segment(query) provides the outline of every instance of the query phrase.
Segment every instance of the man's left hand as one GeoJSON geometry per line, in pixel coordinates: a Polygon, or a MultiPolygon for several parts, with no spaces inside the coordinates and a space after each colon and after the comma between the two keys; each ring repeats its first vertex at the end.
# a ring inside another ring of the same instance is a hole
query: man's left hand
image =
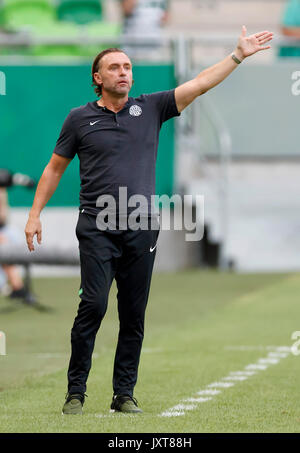
{"type": "Polygon", "coordinates": [[[238,41],[237,47],[234,53],[235,53],[236,57],[242,61],[243,59],[252,55],[259,51],[270,49],[271,45],[263,46],[265,44],[273,39],[273,33],[268,31],[264,31],[253,34],[254,35],[247,36],[247,31],[246,26],[243,25],[241,34],[238,41]]]}

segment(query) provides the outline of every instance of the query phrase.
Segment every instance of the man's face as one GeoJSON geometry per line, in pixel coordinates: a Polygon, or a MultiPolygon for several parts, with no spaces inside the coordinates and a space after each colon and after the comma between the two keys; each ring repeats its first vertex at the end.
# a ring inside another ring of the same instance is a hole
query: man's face
{"type": "Polygon", "coordinates": [[[131,62],[129,58],[125,53],[119,52],[113,52],[108,54],[107,54],[101,59],[98,72],[94,74],[94,78],[98,84],[102,84],[102,89],[111,94],[122,97],[127,94],[128,94],[132,86],[132,66],[131,62]]]}

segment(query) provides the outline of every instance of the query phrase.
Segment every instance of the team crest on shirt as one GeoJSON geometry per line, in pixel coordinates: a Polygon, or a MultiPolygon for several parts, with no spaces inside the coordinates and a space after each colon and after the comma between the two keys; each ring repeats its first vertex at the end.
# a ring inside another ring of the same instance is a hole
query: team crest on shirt
{"type": "Polygon", "coordinates": [[[136,105],[132,105],[129,110],[129,114],[132,116],[136,116],[136,117],[141,115],[142,113],[142,108],[140,106],[136,105]]]}

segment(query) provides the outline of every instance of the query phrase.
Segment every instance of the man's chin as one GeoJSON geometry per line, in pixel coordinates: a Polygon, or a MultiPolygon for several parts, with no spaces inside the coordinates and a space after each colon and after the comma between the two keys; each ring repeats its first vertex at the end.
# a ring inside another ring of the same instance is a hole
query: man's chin
{"type": "Polygon", "coordinates": [[[130,89],[128,85],[124,86],[119,86],[112,89],[111,90],[107,89],[105,90],[108,92],[113,96],[116,96],[123,97],[129,94],[130,89]]]}
{"type": "Polygon", "coordinates": [[[125,87],[125,85],[123,86],[118,86],[116,90],[116,92],[117,92],[124,95],[129,93],[130,90],[127,84],[125,87]]]}

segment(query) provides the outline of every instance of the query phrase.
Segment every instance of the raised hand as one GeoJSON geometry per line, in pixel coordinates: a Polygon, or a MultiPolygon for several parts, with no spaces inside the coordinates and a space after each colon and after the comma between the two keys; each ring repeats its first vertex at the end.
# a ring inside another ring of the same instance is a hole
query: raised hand
{"type": "Polygon", "coordinates": [[[265,31],[260,32],[247,36],[247,28],[243,25],[241,34],[238,41],[237,47],[235,53],[238,58],[243,59],[252,55],[260,51],[270,49],[271,45],[263,46],[265,44],[273,39],[273,32],[265,31]]]}

